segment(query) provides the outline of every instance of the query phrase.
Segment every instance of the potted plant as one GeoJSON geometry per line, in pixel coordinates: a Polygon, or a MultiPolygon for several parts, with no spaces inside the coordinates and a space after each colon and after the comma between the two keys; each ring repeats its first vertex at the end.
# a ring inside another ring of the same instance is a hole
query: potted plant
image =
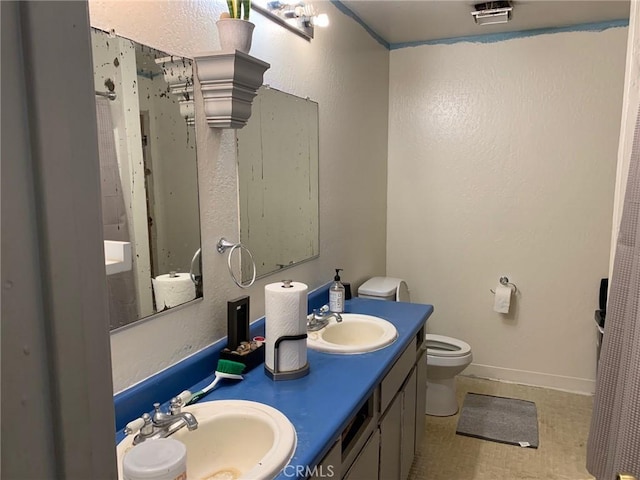
{"type": "Polygon", "coordinates": [[[223,51],[237,50],[248,54],[251,46],[253,29],[255,25],[248,21],[250,13],[251,0],[227,0],[227,3],[229,12],[224,12],[216,23],[217,25],[221,47],[223,51]]]}

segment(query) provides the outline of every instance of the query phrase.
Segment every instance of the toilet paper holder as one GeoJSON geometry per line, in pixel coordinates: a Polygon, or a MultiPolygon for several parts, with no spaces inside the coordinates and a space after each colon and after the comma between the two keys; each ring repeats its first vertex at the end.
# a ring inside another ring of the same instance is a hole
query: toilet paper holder
{"type": "MultiPolygon", "coordinates": [[[[512,290],[514,295],[518,292],[518,288],[517,287],[514,283],[510,282],[508,277],[502,275],[499,279],[499,283],[504,286],[509,286],[512,290]]],[[[493,289],[489,289],[492,294],[495,294],[495,291],[493,289]]]]}

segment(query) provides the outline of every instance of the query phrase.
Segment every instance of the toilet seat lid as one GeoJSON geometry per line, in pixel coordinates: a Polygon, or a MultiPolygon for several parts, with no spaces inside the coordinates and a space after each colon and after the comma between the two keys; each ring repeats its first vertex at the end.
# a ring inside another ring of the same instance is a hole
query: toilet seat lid
{"type": "Polygon", "coordinates": [[[425,339],[427,346],[427,355],[446,357],[457,357],[466,355],[471,352],[471,348],[469,344],[461,340],[441,335],[430,334],[426,334],[425,339]]]}
{"type": "Polygon", "coordinates": [[[358,295],[364,295],[374,297],[388,298],[395,295],[395,301],[406,302],[410,302],[410,295],[408,287],[405,281],[401,279],[393,277],[385,277],[378,276],[369,279],[358,288],[358,295]]]}

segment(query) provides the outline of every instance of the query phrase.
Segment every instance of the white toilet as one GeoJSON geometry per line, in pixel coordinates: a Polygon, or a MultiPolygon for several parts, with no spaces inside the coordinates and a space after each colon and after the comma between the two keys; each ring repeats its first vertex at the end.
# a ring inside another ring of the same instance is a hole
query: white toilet
{"type": "MultiPolygon", "coordinates": [[[[431,334],[426,334],[425,339],[427,346],[427,375],[426,414],[436,416],[448,416],[456,414],[458,410],[456,395],[455,377],[465,369],[472,361],[472,354],[470,345],[463,341],[449,337],[431,334]]],[[[406,282],[398,278],[386,277],[373,277],[361,285],[358,290],[358,296],[362,298],[372,298],[381,300],[410,302],[410,296],[406,282]]]]}
{"type": "Polygon", "coordinates": [[[427,382],[426,405],[426,414],[436,416],[448,416],[456,414],[458,410],[456,391],[455,377],[465,369],[472,361],[472,354],[470,345],[461,340],[445,336],[426,333],[425,338],[427,346],[427,382]]]}

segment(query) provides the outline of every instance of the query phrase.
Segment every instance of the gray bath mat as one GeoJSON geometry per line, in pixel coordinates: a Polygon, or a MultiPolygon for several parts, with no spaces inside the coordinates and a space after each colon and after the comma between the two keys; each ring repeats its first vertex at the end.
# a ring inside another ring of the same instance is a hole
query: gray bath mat
{"type": "Polygon", "coordinates": [[[533,448],[538,448],[538,426],[536,406],[534,402],[517,399],[472,393],[467,392],[458,422],[456,433],[462,435],[503,443],[533,448]]]}

